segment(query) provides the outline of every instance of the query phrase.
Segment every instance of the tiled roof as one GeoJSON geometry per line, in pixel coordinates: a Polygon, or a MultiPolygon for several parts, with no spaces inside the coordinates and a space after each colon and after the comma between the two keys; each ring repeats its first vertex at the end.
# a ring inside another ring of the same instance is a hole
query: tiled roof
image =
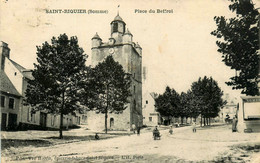
{"type": "Polygon", "coordinates": [[[9,59],[14,66],[22,73],[24,77],[29,79],[32,80],[33,80],[33,76],[32,75],[31,70],[25,68],[19,64],[14,61],[10,59],[9,59]]]}
{"type": "Polygon", "coordinates": [[[14,61],[10,59],[9,59],[17,69],[21,72],[24,70],[26,70],[24,67],[14,61]]]}
{"type": "Polygon", "coordinates": [[[7,76],[5,72],[2,70],[0,70],[0,91],[2,91],[13,95],[20,96],[22,95],[17,91],[15,87],[7,76]]]}

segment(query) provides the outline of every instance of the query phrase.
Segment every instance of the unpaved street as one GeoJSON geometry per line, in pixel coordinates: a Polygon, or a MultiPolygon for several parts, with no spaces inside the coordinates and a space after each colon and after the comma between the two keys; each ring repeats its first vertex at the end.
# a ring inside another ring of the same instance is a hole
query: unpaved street
{"type": "Polygon", "coordinates": [[[206,161],[204,162],[213,161],[218,162],[222,160],[233,162],[254,162],[259,155],[260,135],[259,133],[232,133],[230,127],[231,126],[220,126],[203,128],[199,128],[196,133],[192,133],[191,127],[175,128],[173,135],[169,135],[168,130],[161,131],[162,136],[161,140],[153,140],[151,132],[141,133],[140,137],[136,135],[124,136],[104,140],[84,141],[66,144],[61,144],[45,147],[32,147],[32,146],[20,148],[18,153],[9,156],[9,161],[33,161],[48,162],[52,161],[57,162],[79,162],[83,161],[94,162],[111,162],[115,161],[124,162],[171,162],[206,161]],[[254,147],[253,148],[244,149],[244,147],[254,147]]]}

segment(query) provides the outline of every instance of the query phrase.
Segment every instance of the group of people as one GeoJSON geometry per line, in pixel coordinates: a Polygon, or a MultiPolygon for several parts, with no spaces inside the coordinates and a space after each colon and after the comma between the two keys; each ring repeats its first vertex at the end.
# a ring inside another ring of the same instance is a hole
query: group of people
{"type": "Polygon", "coordinates": [[[137,135],[141,135],[140,134],[141,127],[139,126],[136,128],[135,124],[133,122],[132,126],[133,134],[134,132],[134,135],[137,130],[137,135]]]}
{"type": "MultiPolygon", "coordinates": [[[[237,116],[234,116],[233,120],[232,121],[232,132],[236,132],[237,130],[237,125],[238,119],[237,121],[237,116]]],[[[137,135],[140,135],[141,126],[140,128],[139,126],[136,128],[135,124],[132,124],[132,127],[131,125],[133,133],[135,134],[137,130],[137,135]]],[[[159,137],[161,136],[159,131],[156,125],[153,131],[153,136],[155,137],[159,137]]],[[[193,133],[196,133],[196,123],[194,120],[192,124],[192,129],[193,133]]],[[[171,134],[173,134],[173,130],[171,125],[170,127],[169,132],[171,134]]],[[[99,137],[97,133],[96,132],[95,139],[98,140],[99,140],[99,137]]]]}

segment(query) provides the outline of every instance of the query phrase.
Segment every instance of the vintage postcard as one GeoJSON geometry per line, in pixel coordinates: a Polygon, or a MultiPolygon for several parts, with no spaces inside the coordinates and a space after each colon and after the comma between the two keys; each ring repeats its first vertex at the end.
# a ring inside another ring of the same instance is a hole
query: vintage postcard
{"type": "Polygon", "coordinates": [[[0,34],[1,74],[0,78],[1,112],[0,116],[1,128],[1,162],[156,162],[260,162],[260,136],[259,51],[259,16],[260,0],[254,0],[145,0],[141,1],[130,0],[1,0],[0,11],[0,34]]]}

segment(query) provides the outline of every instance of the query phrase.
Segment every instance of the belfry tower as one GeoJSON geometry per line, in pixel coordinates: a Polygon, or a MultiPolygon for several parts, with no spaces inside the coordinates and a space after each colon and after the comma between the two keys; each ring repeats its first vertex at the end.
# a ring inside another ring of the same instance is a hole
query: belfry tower
{"type": "MultiPolygon", "coordinates": [[[[132,80],[130,89],[132,94],[129,98],[130,103],[127,105],[127,109],[121,114],[114,114],[112,113],[108,115],[108,120],[110,120],[110,126],[108,123],[108,128],[115,129],[125,129],[130,128],[133,123],[137,126],[143,126],[142,105],[142,50],[141,46],[137,43],[133,42],[133,36],[129,30],[130,29],[126,29],[126,24],[118,13],[114,20],[110,23],[111,31],[110,29],[111,35],[107,42],[103,42],[97,32],[92,39],[92,54],[91,59],[93,67],[104,60],[107,56],[112,55],[115,61],[119,62],[122,66],[125,72],[131,74],[131,80],[132,80]]],[[[99,121],[98,118],[101,115],[92,113],[88,118],[90,123],[96,123],[92,124],[97,128],[104,128],[104,118],[102,114],[99,121]]]]}

